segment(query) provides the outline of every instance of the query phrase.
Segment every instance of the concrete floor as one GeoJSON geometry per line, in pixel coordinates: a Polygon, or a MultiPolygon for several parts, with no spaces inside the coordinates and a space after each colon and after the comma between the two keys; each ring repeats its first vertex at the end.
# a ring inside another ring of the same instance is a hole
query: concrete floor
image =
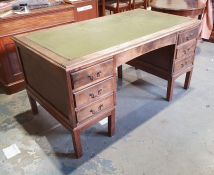
{"type": "Polygon", "coordinates": [[[81,137],[84,150],[84,156],[80,159],[75,159],[73,154],[73,148],[69,132],[65,129],[56,121],[39,105],[39,114],[35,116],[31,114],[28,100],[24,91],[9,96],[0,91],[0,175],[13,174],[17,175],[21,174],[32,175],[67,175],[71,174],[86,175],[84,174],[99,175],[111,174],[122,175],[214,175],[214,56],[214,44],[204,42],[199,44],[195,63],[195,67],[190,89],[186,91],[182,88],[184,76],[181,77],[176,81],[173,101],[169,103],[164,100],[166,89],[166,82],[156,77],[141,71],[137,71],[130,67],[126,67],[123,81],[118,81],[116,124],[117,129],[114,137],[110,138],[106,136],[106,125],[102,125],[98,124],[84,132],[81,137]],[[22,153],[10,159],[6,159],[2,151],[2,149],[14,143],[17,144],[22,153]]]}

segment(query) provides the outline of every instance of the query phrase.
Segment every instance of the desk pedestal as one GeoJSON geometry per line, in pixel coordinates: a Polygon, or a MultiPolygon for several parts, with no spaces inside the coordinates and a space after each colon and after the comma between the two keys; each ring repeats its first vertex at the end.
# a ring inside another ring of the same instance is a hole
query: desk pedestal
{"type": "MultiPolygon", "coordinates": [[[[157,76],[164,79],[168,81],[167,92],[166,98],[168,102],[172,100],[173,92],[173,88],[175,80],[181,75],[185,73],[186,73],[186,76],[184,85],[184,89],[188,89],[189,87],[192,74],[194,61],[196,44],[197,44],[198,28],[193,28],[193,29],[180,33],[178,37],[178,43],[175,45],[167,46],[148,53],[138,57],[132,60],[127,63],[128,64],[136,68],[136,69],[140,69],[157,76]]],[[[122,76],[122,68],[118,69],[118,74],[121,79],[122,76]]]]}

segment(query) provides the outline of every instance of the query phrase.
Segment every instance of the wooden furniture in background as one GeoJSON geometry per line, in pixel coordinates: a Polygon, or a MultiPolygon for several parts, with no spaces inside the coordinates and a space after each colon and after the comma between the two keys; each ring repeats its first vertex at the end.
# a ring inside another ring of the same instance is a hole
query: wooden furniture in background
{"type": "Polygon", "coordinates": [[[95,18],[99,16],[98,13],[98,4],[97,0],[77,0],[79,1],[68,2],[71,4],[77,9],[77,17],[76,21],[81,21],[90,19],[95,18]]]}
{"type": "Polygon", "coordinates": [[[209,41],[214,43],[214,0],[212,1],[213,11],[213,27],[211,35],[209,41]]]}
{"type": "Polygon", "coordinates": [[[76,12],[74,7],[70,5],[59,5],[61,6],[56,6],[48,8],[34,10],[30,12],[32,13],[21,15],[14,15],[4,18],[0,18],[0,83],[7,94],[11,94],[24,89],[25,84],[24,81],[23,74],[21,69],[19,60],[17,56],[15,47],[14,43],[11,39],[11,36],[32,31],[64,24],[74,22],[76,17],[76,12]]]}
{"type": "Polygon", "coordinates": [[[139,9],[87,21],[71,25],[67,25],[35,32],[14,37],[17,48],[24,72],[26,87],[33,113],[38,113],[36,102],[37,101],[65,127],[71,132],[73,140],[74,149],[77,157],[82,156],[82,148],[80,138],[80,133],[102,119],[108,116],[108,130],[109,136],[113,135],[115,131],[116,80],[116,71],[117,67],[132,60],[140,60],[135,58],[148,53],[156,55],[157,62],[165,62],[166,49],[168,53],[166,71],[164,65],[158,65],[164,69],[160,72],[173,78],[187,72],[185,87],[189,87],[193,66],[197,32],[201,21],[193,19],[145,10],[139,9]],[[84,26],[87,30],[79,30],[84,26]],[[117,34],[115,36],[115,30],[117,30],[117,34]],[[131,21],[131,24],[126,21],[131,21]]]}
{"type": "Polygon", "coordinates": [[[152,10],[166,13],[183,16],[193,17],[197,17],[200,15],[202,15],[206,5],[204,2],[204,0],[152,0],[150,3],[150,5],[152,10]]]}
{"type": "Polygon", "coordinates": [[[111,15],[112,11],[114,13],[118,13],[123,12],[129,10],[131,10],[131,0],[107,0],[109,1],[105,1],[105,10],[109,10],[111,15]]]}
{"type": "Polygon", "coordinates": [[[132,0],[132,9],[140,8],[147,9],[148,4],[148,0],[132,0]]]}
{"type": "Polygon", "coordinates": [[[99,3],[98,8],[99,6],[99,16],[105,16],[106,14],[106,10],[109,10],[111,15],[112,11],[114,13],[118,13],[133,9],[140,8],[146,9],[148,5],[148,0],[100,0],[99,3]]]}

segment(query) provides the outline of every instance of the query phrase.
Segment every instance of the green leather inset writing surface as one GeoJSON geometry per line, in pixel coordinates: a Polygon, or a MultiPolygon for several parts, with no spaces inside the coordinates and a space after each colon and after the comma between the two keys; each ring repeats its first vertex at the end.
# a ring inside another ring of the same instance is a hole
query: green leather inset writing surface
{"type": "Polygon", "coordinates": [[[160,13],[142,10],[137,10],[127,12],[95,19],[84,22],[67,25],[47,30],[35,32],[26,36],[27,38],[43,47],[48,49],[57,54],[69,60],[74,59],[106,49],[120,44],[125,43],[143,36],[149,35],[174,26],[187,22],[189,18],[165,14],[160,14],[160,13]]]}

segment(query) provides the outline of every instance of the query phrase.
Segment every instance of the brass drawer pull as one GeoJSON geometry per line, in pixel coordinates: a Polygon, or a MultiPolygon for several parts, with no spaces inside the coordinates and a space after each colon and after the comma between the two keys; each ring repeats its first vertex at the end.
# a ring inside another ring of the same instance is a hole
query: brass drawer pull
{"type": "Polygon", "coordinates": [[[102,94],[103,89],[99,89],[97,92],[97,95],[93,94],[95,93],[91,93],[88,95],[92,98],[95,98],[102,94]]]}
{"type": "Polygon", "coordinates": [[[94,80],[94,76],[92,75],[88,75],[89,79],[93,81],[94,80]]]}
{"type": "Polygon", "coordinates": [[[100,105],[99,106],[97,111],[96,111],[92,109],[90,111],[93,115],[101,111],[104,105],[102,104],[100,105]]]}
{"type": "Polygon", "coordinates": [[[98,107],[99,110],[103,110],[102,109],[104,105],[102,104],[98,107]]]}
{"type": "Polygon", "coordinates": [[[90,111],[93,115],[96,114],[96,111],[91,109],[90,111]]]}
{"type": "Polygon", "coordinates": [[[104,89],[99,89],[98,91],[98,95],[101,95],[103,90],[104,89]]]}
{"type": "Polygon", "coordinates": [[[181,64],[181,66],[182,68],[188,64],[188,61],[185,61],[185,62],[181,64]]]}
{"type": "Polygon", "coordinates": [[[190,36],[192,37],[194,34],[195,33],[191,33],[190,36]]]}
{"type": "Polygon", "coordinates": [[[98,71],[95,75],[91,74],[93,75],[88,75],[88,76],[91,81],[95,80],[95,79],[100,77],[102,72],[100,71],[98,71]]]}
{"type": "Polygon", "coordinates": [[[91,93],[88,95],[92,98],[96,98],[97,96],[95,94],[91,93]]]}
{"type": "Polygon", "coordinates": [[[191,38],[192,36],[193,38],[194,33],[190,33],[187,37],[186,35],[186,40],[190,40],[191,38]]]}
{"type": "Polygon", "coordinates": [[[184,54],[187,54],[190,50],[190,48],[183,50],[184,54]]]}
{"type": "Polygon", "coordinates": [[[97,72],[97,77],[100,77],[102,72],[100,71],[97,72]]]}
{"type": "Polygon", "coordinates": [[[188,36],[186,36],[186,40],[189,40],[191,38],[188,36]]]}

